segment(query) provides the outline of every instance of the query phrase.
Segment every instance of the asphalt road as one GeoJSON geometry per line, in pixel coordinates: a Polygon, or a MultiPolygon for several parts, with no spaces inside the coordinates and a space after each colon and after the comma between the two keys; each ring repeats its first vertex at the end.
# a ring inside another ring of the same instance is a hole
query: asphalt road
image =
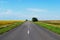
{"type": "Polygon", "coordinates": [[[60,40],[60,35],[58,35],[50,31],[48,31],[48,30],[38,26],[28,21],[29,22],[26,22],[20,26],[6,33],[2,35],[0,35],[0,40],[60,40]]]}

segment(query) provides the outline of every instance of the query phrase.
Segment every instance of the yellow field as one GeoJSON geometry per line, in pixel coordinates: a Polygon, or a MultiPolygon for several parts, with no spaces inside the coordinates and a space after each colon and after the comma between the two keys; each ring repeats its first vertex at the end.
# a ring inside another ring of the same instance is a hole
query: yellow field
{"type": "Polygon", "coordinates": [[[0,20],[0,28],[5,27],[6,27],[11,24],[18,22],[24,22],[20,20],[0,20]]]}

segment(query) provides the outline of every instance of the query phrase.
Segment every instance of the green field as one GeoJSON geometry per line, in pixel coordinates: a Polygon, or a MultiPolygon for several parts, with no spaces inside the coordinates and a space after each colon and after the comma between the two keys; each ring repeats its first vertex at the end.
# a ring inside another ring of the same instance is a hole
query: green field
{"type": "Polygon", "coordinates": [[[8,20],[4,21],[5,20],[1,21],[0,22],[0,34],[2,34],[9,31],[10,30],[16,27],[17,27],[23,23],[25,21],[16,20],[12,20],[6,21],[8,20]]]}
{"type": "Polygon", "coordinates": [[[60,20],[49,20],[45,21],[41,21],[37,22],[34,23],[45,28],[52,31],[53,32],[58,33],[56,34],[60,34],[60,20]]]}

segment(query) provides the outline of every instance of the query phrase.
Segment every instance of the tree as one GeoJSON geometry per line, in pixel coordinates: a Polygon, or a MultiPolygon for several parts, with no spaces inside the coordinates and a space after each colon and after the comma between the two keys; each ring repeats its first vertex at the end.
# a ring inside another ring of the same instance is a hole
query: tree
{"type": "Polygon", "coordinates": [[[26,21],[28,21],[27,18],[26,21]]]}
{"type": "Polygon", "coordinates": [[[33,22],[37,22],[39,20],[37,18],[33,17],[32,20],[33,22]]]}

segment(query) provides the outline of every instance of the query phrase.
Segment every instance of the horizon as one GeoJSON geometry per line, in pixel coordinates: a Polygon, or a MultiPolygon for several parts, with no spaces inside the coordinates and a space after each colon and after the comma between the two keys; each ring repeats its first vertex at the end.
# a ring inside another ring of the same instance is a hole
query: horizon
{"type": "Polygon", "coordinates": [[[60,0],[0,0],[0,20],[26,20],[26,19],[30,20],[34,17],[38,18],[40,20],[60,20],[60,0]]]}

